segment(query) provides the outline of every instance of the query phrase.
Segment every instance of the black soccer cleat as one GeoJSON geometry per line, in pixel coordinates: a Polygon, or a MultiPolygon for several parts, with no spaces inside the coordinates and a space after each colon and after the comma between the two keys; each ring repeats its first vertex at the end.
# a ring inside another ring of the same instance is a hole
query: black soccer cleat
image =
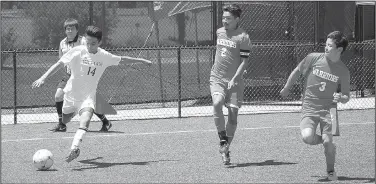
{"type": "Polygon", "coordinates": [[[67,128],[65,124],[63,124],[59,123],[59,124],[49,129],[50,131],[55,132],[66,132],[67,128]]]}
{"type": "Polygon", "coordinates": [[[102,128],[101,127],[100,132],[108,132],[111,127],[112,127],[112,124],[109,120],[108,123],[103,123],[102,128]]]}

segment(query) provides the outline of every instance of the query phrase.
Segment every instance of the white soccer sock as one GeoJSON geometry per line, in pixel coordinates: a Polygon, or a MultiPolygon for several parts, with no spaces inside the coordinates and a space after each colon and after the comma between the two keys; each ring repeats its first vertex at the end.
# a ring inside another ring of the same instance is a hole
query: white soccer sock
{"type": "Polygon", "coordinates": [[[71,148],[72,149],[78,148],[79,145],[82,141],[82,139],[87,130],[85,129],[83,129],[79,128],[76,132],[76,133],[73,140],[71,148]]]}

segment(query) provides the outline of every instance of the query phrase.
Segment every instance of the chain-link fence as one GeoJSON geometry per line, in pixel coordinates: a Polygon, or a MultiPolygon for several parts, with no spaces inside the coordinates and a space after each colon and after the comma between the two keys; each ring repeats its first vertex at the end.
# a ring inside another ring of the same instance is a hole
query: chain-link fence
{"type": "MultiPolygon", "coordinates": [[[[57,44],[64,36],[62,25],[68,16],[80,20],[80,33],[91,22],[97,25],[106,27],[104,47],[113,54],[147,58],[155,63],[149,68],[141,64],[123,65],[108,68],[99,82],[98,91],[104,98],[118,110],[118,114],[107,116],[112,120],[194,116],[201,115],[211,115],[212,111],[209,84],[209,76],[215,50],[212,32],[221,26],[215,22],[214,18],[221,20],[221,12],[212,11],[214,3],[200,5],[199,9],[192,9],[193,4],[182,5],[177,2],[168,2],[166,6],[180,6],[179,13],[172,16],[157,17],[155,3],[138,3],[126,6],[120,2],[26,2],[15,3],[25,7],[18,14],[13,10],[2,10],[2,37],[6,38],[7,43],[2,43],[2,68],[2,121],[10,123],[33,121],[38,122],[55,122],[57,118],[54,99],[57,84],[64,73],[60,71],[49,79],[44,87],[31,90],[31,83],[43,74],[58,59],[57,44]],[[49,16],[53,9],[56,14],[55,6],[65,7],[60,15],[49,16]],[[43,17],[38,21],[32,20],[33,16],[43,17]],[[152,36],[147,38],[151,30],[152,36]],[[145,44],[147,48],[140,48],[145,44]]],[[[246,85],[244,105],[239,113],[252,113],[276,111],[299,111],[302,87],[299,82],[294,86],[292,95],[288,98],[283,99],[278,95],[290,73],[308,53],[322,51],[323,38],[329,29],[327,25],[322,24],[322,19],[329,21],[322,12],[330,5],[316,2],[239,2],[242,10],[241,26],[248,32],[254,45],[252,49],[250,63],[244,76],[246,85]]],[[[340,109],[355,109],[374,108],[375,41],[351,43],[344,55],[344,61],[351,71],[352,100],[340,109]]],[[[346,4],[346,15],[346,34],[352,34],[351,17],[354,17],[351,6],[346,4]]],[[[235,2],[217,2],[217,5],[224,5],[235,2]]]]}

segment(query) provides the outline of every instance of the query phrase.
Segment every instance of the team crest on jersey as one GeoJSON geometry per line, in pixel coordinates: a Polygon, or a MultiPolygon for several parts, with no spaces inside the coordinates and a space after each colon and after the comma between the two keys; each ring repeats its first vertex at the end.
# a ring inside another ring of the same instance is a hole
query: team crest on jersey
{"type": "Polygon", "coordinates": [[[95,62],[91,60],[87,57],[84,57],[80,60],[83,62],[80,62],[84,65],[87,65],[94,66],[92,65],[97,66],[101,66],[104,64],[101,62],[95,62]]]}
{"type": "Polygon", "coordinates": [[[217,39],[217,44],[220,45],[229,47],[234,48],[236,48],[236,43],[230,40],[224,39],[217,39]]]}
{"type": "Polygon", "coordinates": [[[322,71],[318,69],[313,69],[313,73],[314,75],[327,80],[331,81],[336,83],[338,81],[339,77],[335,75],[331,74],[327,72],[322,71]]]}

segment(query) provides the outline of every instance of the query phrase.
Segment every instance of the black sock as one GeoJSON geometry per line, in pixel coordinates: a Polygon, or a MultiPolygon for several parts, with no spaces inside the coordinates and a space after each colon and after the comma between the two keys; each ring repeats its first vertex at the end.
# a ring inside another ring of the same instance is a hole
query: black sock
{"type": "Polygon", "coordinates": [[[226,134],[226,131],[220,131],[222,132],[218,132],[218,134],[220,141],[224,141],[222,140],[228,141],[228,138],[226,134]]]}
{"type": "Polygon", "coordinates": [[[61,102],[56,102],[56,108],[58,115],[59,119],[59,123],[62,123],[62,113],[63,101],[59,101],[61,102]]]}
{"type": "Polygon", "coordinates": [[[104,114],[99,114],[95,113],[98,118],[105,124],[109,123],[108,122],[108,120],[104,114]]]}

